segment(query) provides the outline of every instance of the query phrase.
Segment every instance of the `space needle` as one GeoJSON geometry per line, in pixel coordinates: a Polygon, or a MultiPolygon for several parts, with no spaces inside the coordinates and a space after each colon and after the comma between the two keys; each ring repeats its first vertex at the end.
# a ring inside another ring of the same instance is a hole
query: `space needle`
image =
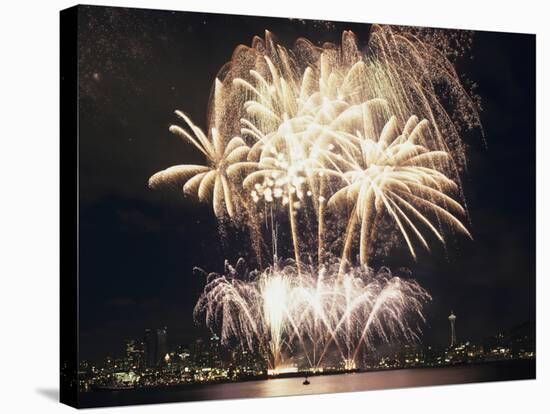
{"type": "Polygon", "coordinates": [[[455,325],[456,317],[453,312],[452,310],[448,318],[450,323],[451,329],[451,340],[450,347],[452,348],[456,345],[457,341],[456,340],[455,325]]]}

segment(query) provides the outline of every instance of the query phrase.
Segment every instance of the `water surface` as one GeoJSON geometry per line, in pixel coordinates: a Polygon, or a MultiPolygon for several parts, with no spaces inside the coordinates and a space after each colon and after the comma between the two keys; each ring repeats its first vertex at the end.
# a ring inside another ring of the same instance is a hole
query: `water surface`
{"type": "Polygon", "coordinates": [[[287,396],[310,394],[363,391],[369,390],[480,382],[527,379],[535,379],[535,360],[530,360],[489,363],[485,364],[436,368],[423,368],[317,376],[309,377],[310,385],[302,385],[303,378],[283,378],[235,383],[188,385],[173,388],[121,391],[100,391],[81,394],[81,406],[86,407],[113,405],[120,405],[203,400],[287,396]]]}

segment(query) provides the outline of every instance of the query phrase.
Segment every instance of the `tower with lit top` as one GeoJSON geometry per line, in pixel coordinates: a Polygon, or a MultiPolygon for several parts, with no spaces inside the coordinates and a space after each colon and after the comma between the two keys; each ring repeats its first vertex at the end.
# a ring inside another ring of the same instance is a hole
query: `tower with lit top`
{"type": "Polygon", "coordinates": [[[451,312],[448,318],[450,323],[451,329],[451,341],[450,346],[451,348],[455,346],[457,342],[456,340],[455,325],[456,317],[452,311],[451,312]]]}

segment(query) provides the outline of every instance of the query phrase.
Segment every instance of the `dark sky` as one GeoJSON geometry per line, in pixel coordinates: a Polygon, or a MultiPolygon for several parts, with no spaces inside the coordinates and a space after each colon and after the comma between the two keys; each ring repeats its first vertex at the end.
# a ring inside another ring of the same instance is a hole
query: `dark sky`
{"type": "MultiPolygon", "coordinates": [[[[192,310],[205,281],[192,273],[193,265],[217,271],[228,253],[222,251],[211,209],[191,201],[172,189],[150,191],[146,183],[151,174],[172,165],[203,162],[197,152],[167,131],[170,124],[175,123],[174,109],[186,111],[198,125],[204,128],[207,102],[212,82],[219,68],[230,59],[233,49],[240,44],[249,44],[253,36],[267,29],[275,33],[280,42],[289,47],[299,35],[321,43],[328,41],[338,43],[343,30],[352,29],[365,47],[370,25],[358,24],[95,7],[82,7],[79,18],[80,144],[80,350],[82,359],[100,360],[103,356],[122,354],[124,338],[141,338],[145,328],[168,326],[170,346],[187,342],[205,331],[193,323],[192,310]]],[[[402,263],[434,298],[426,307],[428,322],[424,329],[424,342],[444,345],[448,340],[448,315],[451,309],[457,314],[457,337],[478,340],[535,319],[535,36],[486,32],[476,32],[468,56],[457,61],[457,69],[465,78],[477,84],[483,108],[481,115],[487,146],[483,144],[478,130],[465,134],[469,167],[463,178],[474,241],[458,239],[448,249],[420,255],[417,262],[402,263]]]]}

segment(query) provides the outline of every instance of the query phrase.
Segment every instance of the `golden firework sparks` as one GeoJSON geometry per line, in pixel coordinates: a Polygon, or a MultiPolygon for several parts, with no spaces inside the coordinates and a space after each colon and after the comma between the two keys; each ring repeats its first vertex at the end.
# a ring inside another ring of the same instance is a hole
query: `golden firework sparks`
{"type": "Polygon", "coordinates": [[[404,279],[392,274],[389,269],[383,268],[376,272],[366,267],[355,267],[338,278],[338,262],[316,270],[311,266],[299,273],[294,261],[277,262],[263,271],[247,272],[243,258],[239,260],[234,268],[226,262],[224,274],[209,273],[207,285],[195,308],[195,318],[205,317],[208,326],[213,329],[221,325],[221,338],[224,345],[236,340],[251,351],[262,349],[268,356],[269,369],[274,371],[285,364],[285,352],[297,344],[304,353],[311,368],[319,368],[332,350],[340,360],[355,364],[359,349],[363,346],[369,347],[378,340],[388,341],[400,337],[412,340],[417,339],[418,331],[407,323],[408,315],[421,314],[422,305],[430,299],[430,295],[413,280],[404,279]]]}
{"type": "Polygon", "coordinates": [[[240,137],[234,137],[226,143],[216,127],[211,129],[210,137],[206,136],[202,130],[193,124],[191,120],[180,110],[175,113],[184,120],[192,133],[176,125],[170,126],[170,131],[178,135],[195,146],[206,158],[208,166],[192,165],[181,165],[170,167],[153,175],[149,181],[149,185],[153,188],[168,182],[186,181],[183,187],[184,193],[195,195],[202,203],[211,200],[216,217],[221,218],[226,211],[230,218],[235,215],[236,201],[232,179],[228,172],[229,166],[234,167],[246,159],[249,148],[240,137]]]}
{"type": "Polygon", "coordinates": [[[285,350],[300,346],[312,368],[316,369],[335,348],[347,368],[354,368],[360,346],[372,346],[377,339],[388,340],[400,336],[413,341],[418,333],[408,323],[408,314],[422,317],[422,304],[431,297],[414,281],[393,276],[387,268],[376,272],[369,268],[380,228],[390,229],[415,259],[419,245],[430,251],[430,234],[445,245],[446,229],[472,237],[463,222],[467,217],[459,175],[466,163],[460,129],[480,125],[476,102],[466,93],[447,54],[449,44],[444,36],[432,31],[429,37],[417,29],[372,25],[367,51],[359,51],[354,33],[345,30],[340,45],[324,44],[322,48],[300,38],[291,50],[276,43],[269,31],[263,39],[255,37],[250,47],[239,45],[215,81],[209,105],[206,134],[182,112],[177,111],[185,126],[171,126],[170,130],[191,144],[205,157],[205,165],[177,165],[157,173],[148,181],[152,188],[166,183],[185,182],[183,190],[204,202],[211,201],[217,219],[227,216],[234,222],[251,230],[254,260],[261,263],[263,254],[258,246],[271,244],[271,266],[242,275],[243,259],[234,268],[226,264],[224,275],[212,274],[196,307],[196,316],[205,316],[208,327],[220,326],[224,344],[235,338],[251,350],[258,346],[268,355],[272,373],[284,365],[285,350]],[[278,260],[277,243],[279,226],[287,226],[294,261],[278,260]],[[443,102],[455,103],[451,112],[443,102]],[[355,250],[360,254],[357,263],[352,257],[355,250]]]}

